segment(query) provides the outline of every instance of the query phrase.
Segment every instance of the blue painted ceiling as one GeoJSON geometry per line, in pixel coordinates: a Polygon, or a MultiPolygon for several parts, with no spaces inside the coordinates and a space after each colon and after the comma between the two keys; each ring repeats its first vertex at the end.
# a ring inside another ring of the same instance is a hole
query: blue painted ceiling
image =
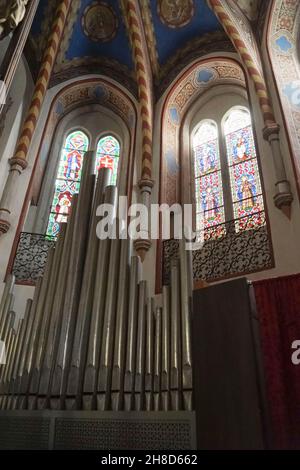
{"type": "MultiPolygon", "coordinates": [[[[104,66],[105,73],[118,69],[119,78],[126,75],[134,80],[134,68],[130,44],[127,33],[120,0],[95,0],[72,0],[72,13],[69,17],[70,26],[67,39],[63,43],[63,49],[59,59],[63,65],[64,75],[67,68],[69,73],[59,80],[69,78],[72,68],[81,67],[78,73],[83,73],[83,67],[87,68],[86,74],[91,72],[90,64],[97,62],[99,69],[94,71],[102,71],[104,66]],[[84,15],[88,7],[97,3],[105,3],[111,7],[115,15],[116,23],[114,35],[105,42],[92,40],[84,31],[83,22],[84,15]]],[[[166,62],[175,57],[179,50],[190,44],[205,34],[222,30],[218,20],[207,5],[206,0],[142,0],[143,13],[149,20],[152,38],[151,45],[155,52],[152,56],[156,56],[156,70],[162,68],[166,62]],[[184,20],[180,24],[182,10],[184,20]],[[171,23],[175,20],[175,26],[171,23]]],[[[31,42],[36,48],[36,57],[40,57],[45,43],[54,14],[56,1],[51,0],[41,0],[31,31],[31,42]]],[[[57,63],[56,72],[62,70],[61,64],[57,63]]]]}
{"type": "Polygon", "coordinates": [[[104,56],[115,60],[131,69],[133,68],[133,64],[131,51],[128,39],[124,22],[123,23],[119,2],[118,0],[111,0],[107,2],[112,8],[118,20],[116,35],[109,41],[101,43],[92,41],[84,32],[81,20],[87,6],[92,3],[91,0],[82,0],[75,24],[74,23],[73,31],[66,56],[66,60],[71,60],[77,57],[81,57],[88,56],[93,57],[104,56]]]}
{"type": "MultiPolygon", "coordinates": [[[[163,65],[177,50],[185,45],[189,41],[206,33],[222,29],[216,17],[207,4],[205,0],[196,0],[193,2],[194,12],[189,22],[185,25],[174,28],[164,24],[159,13],[157,0],[150,0],[152,18],[156,40],[158,56],[160,65],[163,65]]],[[[176,1],[172,2],[176,5],[176,1]]]]}

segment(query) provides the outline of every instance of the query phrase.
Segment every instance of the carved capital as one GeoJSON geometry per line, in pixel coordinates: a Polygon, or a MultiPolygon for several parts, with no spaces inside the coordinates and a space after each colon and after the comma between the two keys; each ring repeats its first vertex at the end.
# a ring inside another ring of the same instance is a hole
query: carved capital
{"type": "Polygon", "coordinates": [[[0,220],[0,236],[7,233],[10,228],[11,225],[9,221],[1,217],[0,220]]]}
{"type": "Polygon", "coordinates": [[[24,159],[16,157],[11,157],[13,158],[9,159],[9,163],[11,167],[11,170],[16,170],[20,172],[20,173],[27,168],[28,164],[28,162],[24,159]]]}
{"type": "Polygon", "coordinates": [[[291,217],[291,207],[293,200],[293,196],[291,192],[289,191],[285,191],[287,192],[278,192],[274,197],[274,202],[276,207],[280,210],[290,219],[291,217]]]}
{"type": "Polygon", "coordinates": [[[139,187],[141,192],[147,192],[150,194],[151,194],[153,186],[154,186],[154,181],[151,179],[143,179],[139,181],[138,184],[139,187]]]}
{"type": "Polygon", "coordinates": [[[146,239],[139,239],[134,241],[134,247],[136,251],[142,262],[144,261],[146,254],[149,250],[151,247],[152,243],[150,240],[146,239]]]}
{"type": "Polygon", "coordinates": [[[279,136],[280,128],[279,123],[278,125],[275,121],[274,123],[270,124],[263,129],[263,136],[266,141],[269,141],[270,137],[273,136],[279,136]]]}

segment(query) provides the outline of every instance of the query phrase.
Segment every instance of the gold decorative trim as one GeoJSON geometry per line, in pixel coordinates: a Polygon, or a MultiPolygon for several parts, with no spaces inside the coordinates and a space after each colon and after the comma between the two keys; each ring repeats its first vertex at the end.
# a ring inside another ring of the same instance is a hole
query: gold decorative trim
{"type": "Polygon", "coordinates": [[[158,77],[159,79],[163,78],[170,73],[174,66],[176,64],[184,57],[191,52],[196,50],[209,43],[228,40],[228,36],[222,31],[215,31],[196,37],[189,41],[183,46],[176,51],[164,64],[160,69],[160,72],[158,77]]]}
{"type": "Polygon", "coordinates": [[[81,57],[76,57],[70,60],[64,60],[60,65],[59,69],[55,69],[55,73],[57,73],[70,69],[71,67],[75,67],[87,65],[104,65],[109,68],[118,70],[118,71],[123,73],[132,78],[135,79],[134,71],[131,71],[125,64],[120,64],[117,60],[103,56],[94,57],[88,56],[81,57]]]}
{"type": "Polygon", "coordinates": [[[160,67],[156,39],[152,17],[151,9],[149,0],[141,0],[141,6],[142,20],[143,20],[146,39],[150,60],[152,71],[155,78],[158,78],[160,74],[160,67]]]}
{"type": "Polygon", "coordinates": [[[64,34],[60,45],[60,49],[57,55],[57,57],[53,72],[55,73],[61,71],[61,64],[66,61],[65,59],[71,38],[74,26],[76,22],[78,14],[81,4],[81,0],[72,0],[70,10],[68,16],[67,23],[65,27],[64,34]]]}

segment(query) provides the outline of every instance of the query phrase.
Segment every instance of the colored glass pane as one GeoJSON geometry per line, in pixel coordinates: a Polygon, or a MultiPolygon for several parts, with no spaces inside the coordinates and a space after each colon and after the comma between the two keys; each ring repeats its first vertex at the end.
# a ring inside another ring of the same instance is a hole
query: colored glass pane
{"type": "Polygon", "coordinates": [[[208,175],[198,178],[195,183],[196,205],[196,209],[197,213],[204,213],[204,228],[224,222],[223,197],[221,176],[220,172],[215,172],[208,175]]]}
{"type": "Polygon", "coordinates": [[[116,185],[118,172],[118,168],[120,153],[120,145],[118,141],[112,136],[107,136],[100,139],[98,143],[97,150],[97,158],[96,167],[98,171],[101,168],[110,168],[112,171],[111,177],[110,184],[116,185]]]}
{"type": "Polygon", "coordinates": [[[218,132],[216,124],[212,121],[205,121],[200,124],[200,125],[194,135],[193,142],[193,144],[194,148],[205,143],[218,139],[218,132]]]}
{"type": "Polygon", "coordinates": [[[250,114],[247,110],[243,109],[233,109],[230,113],[226,120],[225,125],[225,133],[226,135],[230,133],[250,126],[251,128],[251,119],[250,114]]]}
{"type": "Polygon", "coordinates": [[[227,148],[228,160],[230,166],[239,163],[256,157],[256,153],[252,130],[251,126],[244,128],[227,134],[226,139],[227,148]]]}
{"type": "Polygon", "coordinates": [[[196,210],[196,223],[197,231],[210,228],[224,222],[225,218],[224,209],[222,182],[220,167],[220,160],[217,128],[216,124],[210,121],[204,121],[199,127],[194,136],[193,144],[194,154],[195,188],[196,210]]]}
{"type": "Polygon", "coordinates": [[[83,155],[79,150],[74,150],[62,149],[62,155],[60,160],[57,178],[70,179],[79,181],[81,177],[82,161],[83,155]]]}
{"type": "Polygon", "coordinates": [[[71,205],[71,201],[74,194],[78,193],[80,184],[79,182],[66,181],[60,180],[56,180],[54,197],[52,203],[51,212],[69,214],[69,209],[71,205]]]}
{"type": "Polygon", "coordinates": [[[89,141],[87,136],[81,131],[74,131],[67,136],[64,146],[61,152],[61,157],[59,163],[53,199],[52,201],[51,208],[46,235],[53,237],[57,236],[59,232],[59,223],[67,221],[67,217],[70,211],[71,203],[73,195],[79,192],[82,165],[84,153],[88,150],[89,141]]]}
{"type": "Polygon", "coordinates": [[[60,225],[56,220],[56,214],[50,213],[47,230],[47,236],[53,237],[57,237],[57,236],[59,232],[60,225]]]}
{"type": "Polygon", "coordinates": [[[194,148],[195,170],[195,177],[198,177],[214,171],[218,170],[220,166],[219,163],[218,144],[218,140],[214,140],[196,147],[194,148]]]}
{"type": "Polygon", "coordinates": [[[229,168],[234,217],[236,219],[242,219],[236,225],[237,230],[252,229],[262,224],[263,217],[251,217],[251,225],[246,218],[264,210],[261,184],[255,147],[250,116],[248,112],[243,110],[233,110],[226,121],[225,126],[227,153],[229,168]]]}

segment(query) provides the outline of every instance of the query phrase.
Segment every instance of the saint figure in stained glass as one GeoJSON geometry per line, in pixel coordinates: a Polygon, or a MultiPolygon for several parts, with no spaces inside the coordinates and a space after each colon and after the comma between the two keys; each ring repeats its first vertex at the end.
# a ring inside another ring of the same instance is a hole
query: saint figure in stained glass
{"type": "Polygon", "coordinates": [[[255,187],[254,185],[250,183],[247,176],[243,176],[241,182],[241,192],[240,199],[242,202],[242,208],[245,210],[251,209],[254,207],[255,203],[254,193],[255,191],[255,187]]]}
{"type": "Polygon", "coordinates": [[[69,214],[72,202],[72,198],[74,194],[78,193],[80,184],[81,173],[84,153],[88,150],[89,139],[83,132],[78,130],[70,133],[67,137],[63,146],[59,163],[54,193],[52,201],[51,208],[46,235],[53,237],[57,236],[59,232],[59,223],[66,222],[69,214]]]}
{"type": "MultiPolygon", "coordinates": [[[[193,143],[194,157],[195,185],[196,209],[197,214],[196,221],[204,219],[204,229],[208,229],[224,222],[223,193],[220,166],[219,146],[218,139],[218,133],[216,124],[212,121],[206,121],[202,122],[194,135],[193,143]],[[204,217],[200,217],[201,213],[204,217]]],[[[197,231],[203,228],[197,225],[197,231]]]]}
{"type": "Polygon", "coordinates": [[[69,213],[69,210],[71,206],[71,201],[72,197],[71,192],[67,191],[64,193],[62,193],[58,195],[58,200],[55,209],[56,214],[55,219],[58,223],[67,221],[66,220],[66,215],[70,214],[69,213]]]}
{"type": "Polygon", "coordinates": [[[81,154],[77,151],[71,151],[67,156],[67,160],[66,165],[64,169],[64,175],[66,179],[78,179],[82,164],[82,159],[81,154]]]}
{"type": "Polygon", "coordinates": [[[253,217],[254,223],[249,224],[245,218],[263,212],[264,208],[260,178],[253,134],[250,115],[248,111],[243,109],[233,109],[230,113],[225,122],[225,132],[230,178],[234,217],[236,219],[240,219],[238,231],[250,226],[252,228],[260,224],[261,217],[253,217]]]}

